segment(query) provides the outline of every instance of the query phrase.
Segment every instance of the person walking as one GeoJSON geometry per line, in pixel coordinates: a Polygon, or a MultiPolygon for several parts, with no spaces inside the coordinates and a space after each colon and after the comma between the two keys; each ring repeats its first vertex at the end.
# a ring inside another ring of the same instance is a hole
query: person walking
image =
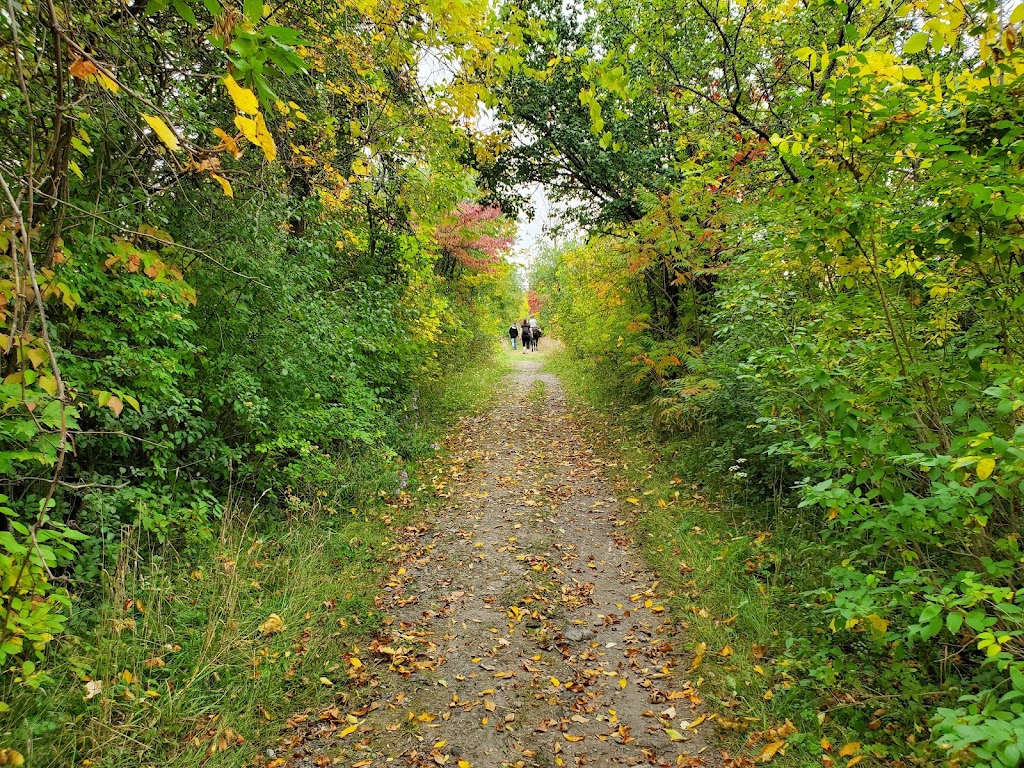
{"type": "Polygon", "coordinates": [[[523,354],[530,350],[532,339],[532,330],[529,324],[528,320],[524,319],[521,324],[520,336],[523,349],[523,354]]]}
{"type": "Polygon", "coordinates": [[[509,328],[508,331],[512,351],[515,351],[517,347],[517,340],[519,336],[519,329],[516,323],[514,321],[509,328]]]}

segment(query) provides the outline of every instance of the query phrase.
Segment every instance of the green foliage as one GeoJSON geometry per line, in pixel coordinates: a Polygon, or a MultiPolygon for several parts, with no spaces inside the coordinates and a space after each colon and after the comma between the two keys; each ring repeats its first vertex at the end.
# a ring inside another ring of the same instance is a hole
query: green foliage
{"type": "MultiPolygon", "coordinates": [[[[479,197],[473,177],[458,161],[469,144],[446,91],[426,93],[417,84],[417,56],[428,47],[444,58],[479,39],[483,4],[348,5],[185,2],[54,4],[14,5],[4,22],[11,42],[0,50],[0,108],[5,155],[0,187],[0,481],[0,730],[5,744],[32,745],[39,765],[84,761],[138,765],[149,727],[160,752],[145,762],[191,764],[211,756],[208,732],[252,728],[253,699],[223,714],[235,724],[209,726],[218,704],[244,688],[257,613],[275,612],[287,618],[289,643],[301,642],[299,607],[333,601],[366,625],[387,527],[376,504],[406,491],[410,461],[429,456],[437,427],[455,405],[444,385],[488,358],[519,292],[497,236],[486,242],[486,268],[448,269],[434,233],[479,197]],[[155,649],[170,645],[176,662],[146,666],[155,649]]],[[[314,701],[276,675],[251,688],[267,700],[314,701]]],[[[490,209],[488,235],[512,233],[514,223],[490,209]]],[[[264,661],[284,668],[285,637],[264,661]]],[[[327,656],[341,649],[343,633],[322,639],[327,656]]]]}
{"type": "Polygon", "coordinates": [[[635,9],[595,1],[578,44],[581,72],[590,71],[581,100],[601,105],[591,116],[592,130],[614,110],[617,121],[649,119],[651,94],[658,95],[674,143],[663,172],[635,186],[643,216],[599,233],[537,266],[534,283],[574,356],[619,384],[620,396],[642,404],[664,439],[686,441],[678,466],[744,509],[747,521],[776,533],[795,528],[811,554],[827,547],[829,563],[811,557],[792,566],[820,574],[803,582],[805,613],[784,644],[800,683],[786,696],[794,722],[811,708],[831,727],[855,731],[877,757],[928,757],[942,749],[962,765],[1010,765],[1019,761],[1024,619],[1021,585],[1021,384],[1024,154],[1021,103],[1024,56],[1016,47],[1019,17],[1008,26],[991,5],[908,4],[711,6],[703,3],[642,3],[635,9]],[[932,727],[932,746],[915,745],[921,721],[932,727]],[[828,706],[835,689],[852,698],[841,709],[828,706]],[[887,726],[872,715],[885,709],[887,726]]]}

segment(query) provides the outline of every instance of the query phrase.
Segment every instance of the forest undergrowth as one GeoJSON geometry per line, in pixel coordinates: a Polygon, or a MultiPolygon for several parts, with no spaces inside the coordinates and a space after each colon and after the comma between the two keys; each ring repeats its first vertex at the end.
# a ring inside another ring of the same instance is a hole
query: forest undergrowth
{"type": "MultiPolygon", "coordinates": [[[[656,573],[674,620],[683,628],[693,660],[689,672],[715,717],[715,725],[730,752],[749,752],[751,734],[787,731],[787,721],[796,729],[782,736],[788,748],[773,758],[778,765],[818,765],[848,744],[858,743],[857,729],[829,729],[832,739],[825,736],[825,718],[820,718],[806,695],[800,692],[799,671],[786,654],[787,630],[809,622],[799,593],[822,585],[821,567],[827,562],[806,529],[777,523],[785,510],[752,501],[735,478],[694,461],[694,446],[679,440],[666,440],[651,429],[648,411],[582,361],[563,350],[547,366],[560,375],[575,400],[578,415],[595,445],[607,446],[604,467],[615,480],[620,504],[633,510],[633,533],[643,554],[656,573]]],[[[858,748],[847,755],[870,759],[876,756],[858,748]]]]}
{"type": "MultiPolygon", "coordinates": [[[[339,2],[11,0],[0,20],[0,765],[124,762],[196,752],[231,761],[250,742],[225,712],[264,708],[267,724],[279,717],[270,669],[281,670],[295,700],[333,686],[330,669],[304,687],[302,667],[335,647],[332,633],[303,635],[307,622],[354,634],[374,627],[369,586],[398,511],[375,505],[407,491],[409,465],[429,455],[430,428],[458,403],[437,388],[458,384],[513,321],[531,314],[565,343],[573,380],[598,380],[658,461],[652,487],[626,497],[667,549],[650,554],[677,581],[676,614],[690,622],[725,709],[750,709],[779,745],[766,761],[803,753],[828,768],[869,763],[1017,768],[1024,756],[1024,268],[1024,4],[991,0],[591,0],[339,2]],[[509,250],[541,187],[558,222],[528,254],[528,294],[509,250]],[[262,637],[243,664],[231,638],[262,637]],[[246,675],[258,684],[247,702],[228,681],[246,675]],[[690,599],[698,590],[712,603],[706,618],[690,599]],[[327,579],[338,567],[355,586],[327,579]]],[[[719,722],[752,733],[740,715],[719,722]]]]}
{"type": "Polygon", "coordinates": [[[13,696],[14,718],[22,726],[5,736],[33,766],[97,765],[134,766],[250,765],[272,747],[295,715],[333,705],[347,684],[345,659],[352,648],[368,643],[382,628],[378,602],[381,585],[402,553],[394,549],[396,531],[416,523],[417,511],[429,507],[432,488],[423,484],[442,449],[438,444],[456,418],[473,413],[487,403],[505,369],[498,356],[484,353],[470,366],[427,387],[421,397],[423,420],[406,438],[419,447],[405,460],[381,462],[378,456],[341,462],[289,489],[284,502],[234,494],[225,502],[218,532],[207,541],[184,548],[156,540],[139,527],[126,527],[101,591],[73,614],[66,633],[49,652],[60,661],[47,669],[51,682],[33,699],[13,696]]]}

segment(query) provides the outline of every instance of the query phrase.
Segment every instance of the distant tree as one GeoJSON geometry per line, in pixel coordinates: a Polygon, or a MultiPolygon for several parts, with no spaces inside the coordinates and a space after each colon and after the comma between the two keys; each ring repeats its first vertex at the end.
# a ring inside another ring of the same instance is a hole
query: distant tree
{"type": "Polygon", "coordinates": [[[462,202],[434,230],[434,243],[441,254],[437,269],[444,275],[452,275],[461,267],[477,271],[492,272],[501,261],[501,254],[508,249],[514,239],[511,233],[514,223],[505,217],[498,206],[486,206],[469,202],[462,202]]]}

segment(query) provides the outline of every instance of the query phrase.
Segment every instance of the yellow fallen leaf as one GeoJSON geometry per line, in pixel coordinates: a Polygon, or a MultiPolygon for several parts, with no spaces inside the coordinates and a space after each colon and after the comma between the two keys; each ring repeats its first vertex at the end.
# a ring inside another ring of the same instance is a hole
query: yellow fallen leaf
{"type": "Polygon", "coordinates": [[[723,657],[728,657],[734,654],[731,645],[727,645],[720,650],[719,655],[723,657]]]}
{"type": "Polygon", "coordinates": [[[619,687],[623,689],[627,687],[628,682],[626,678],[622,678],[620,679],[619,680],[619,687]]]}
{"type": "Polygon", "coordinates": [[[700,725],[707,719],[707,715],[701,713],[696,719],[686,725],[686,730],[694,730],[700,725]]]}
{"type": "Polygon", "coordinates": [[[670,728],[665,728],[664,731],[670,740],[674,742],[681,742],[686,741],[689,739],[677,730],[670,728]]]}
{"type": "Polygon", "coordinates": [[[779,740],[765,745],[761,750],[757,758],[762,763],[768,762],[773,759],[777,752],[785,745],[785,741],[779,740]]]}
{"type": "Polygon", "coordinates": [[[861,749],[861,745],[859,742],[852,742],[844,745],[839,751],[838,756],[844,757],[852,755],[861,749]]]}
{"type": "Polygon", "coordinates": [[[691,673],[695,672],[701,663],[707,650],[707,644],[702,642],[698,644],[697,649],[692,662],[687,673],[691,673]]]}
{"type": "Polygon", "coordinates": [[[285,628],[284,620],[277,613],[272,613],[267,620],[260,624],[258,628],[259,632],[266,636],[272,635],[282,632],[285,628]]]}
{"type": "Polygon", "coordinates": [[[460,759],[457,764],[458,768],[471,768],[471,764],[468,760],[460,759]]]}
{"type": "Polygon", "coordinates": [[[356,731],[359,727],[359,723],[356,723],[345,728],[338,733],[338,738],[344,738],[350,735],[356,731]]]}
{"type": "Polygon", "coordinates": [[[563,733],[565,740],[571,742],[575,743],[584,740],[585,736],[581,735],[576,735],[567,733],[563,733]]]}
{"type": "Polygon", "coordinates": [[[180,143],[176,135],[159,116],[151,115],[140,113],[144,120],[149,125],[160,140],[170,151],[175,152],[180,150],[180,143]]]}
{"type": "Polygon", "coordinates": [[[349,660],[349,664],[354,668],[359,668],[363,666],[361,660],[356,657],[351,657],[349,660]]]}
{"type": "Polygon", "coordinates": [[[330,687],[334,685],[333,681],[325,677],[320,677],[319,682],[325,686],[330,687]]]}
{"type": "Polygon", "coordinates": [[[228,90],[237,110],[244,113],[251,114],[256,114],[259,110],[258,100],[254,93],[248,88],[244,88],[237,83],[231,75],[227,75],[223,81],[228,90]]]}
{"type": "Polygon", "coordinates": [[[849,760],[846,764],[846,768],[852,768],[863,760],[863,755],[858,755],[849,760]]]}

